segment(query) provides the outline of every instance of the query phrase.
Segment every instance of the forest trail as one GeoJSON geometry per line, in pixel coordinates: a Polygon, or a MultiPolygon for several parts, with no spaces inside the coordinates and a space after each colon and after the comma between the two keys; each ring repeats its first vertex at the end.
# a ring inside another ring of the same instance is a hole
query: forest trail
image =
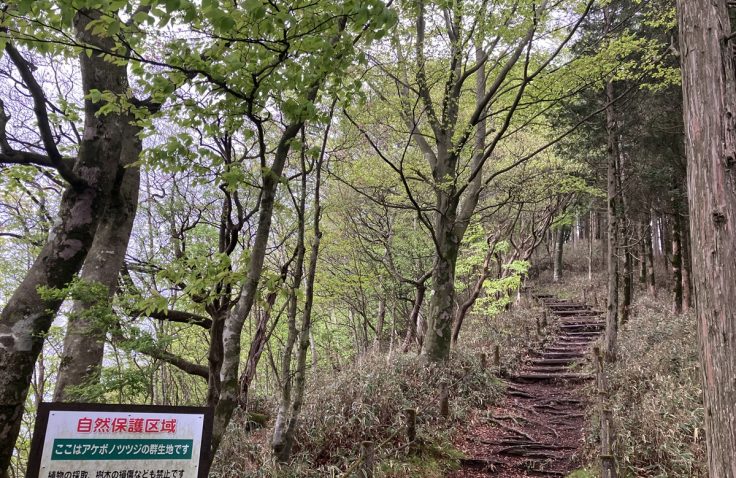
{"type": "Polygon", "coordinates": [[[537,294],[533,296],[544,305],[552,319],[548,326],[552,332],[545,346],[540,350],[530,353],[521,368],[506,378],[507,391],[504,398],[481,414],[460,433],[456,445],[468,458],[461,461],[462,468],[448,475],[448,478],[500,477],[507,478],[534,477],[563,477],[578,467],[584,436],[586,403],[581,392],[583,381],[594,378],[580,369],[588,358],[592,345],[605,329],[601,314],[585,304],[557,299],[553,296],[537,294]]]}

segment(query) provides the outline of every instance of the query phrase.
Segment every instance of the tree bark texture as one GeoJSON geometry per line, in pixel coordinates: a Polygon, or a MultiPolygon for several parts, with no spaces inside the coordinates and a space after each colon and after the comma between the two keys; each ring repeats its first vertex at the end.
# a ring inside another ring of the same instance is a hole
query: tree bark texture
{"type": "MultiPolygon", "coordinates": [[[[142,149],[142,143],[138,135],[140,130],[137,126],[130,124],[130,117],[124,131],[120,163],[115,184],[107,210],[98,227],[92,245],[84,263],[80,278],[86,282],[102,284],[109,291],[108,300],[117,292],[118,278],[125,257],[137,210],[140,181],[140,167],[130,166],[137,161],[142,149]]],[[[63,351],[54,393],[54,401],[69,401],[74,399],[73,388],[97,382],[102,364],[106,331],[105,325],[83,313],[93,304],[75,301],[69,319],[64,340],[63,351]]]]}
{"type": "Polygon", "coordinates": [[[686,141],[692,270],[692,279],[696,305],[701,368],[702,372],[709,471],[711,477],[736,478],[736,344],[736,123],[736,80],[732,54],[734,41],[726,41],[732,33],[725,1],[699,0],[678,0],[686,141]]]}
{"type": "MultiPolygon", "coordinates": [[[[43,346],[43,340],[61,304],[62,300],[43,300],[38,293],[39,287],[64,288],[78,273],[92,244],[95,232],[109,200],[119,162],[121,149],[121,134],[124,124],[119,114],[96,115],[103,104],[85,100],[85,129],[73,170],[83,183],[67,187],[61,199],[58,221],[52,230],[44,247],[0,314],[0,391],[0,474],[8,468],[14,445],[20,429],[24,405],[36,361],[43,346]]],[[[85,94],[94,89],[123,95],[127,84],[126,67],[107,62],[99,55],[80,54],[80,63],[83,88],[85,94]]],[[[82,10],[75,16],[74,27],[80,41],[107,50],[113,46],[111,39],[95,36],[86,28],[90,21],[100,16],[98,11],[82,10]]]]}

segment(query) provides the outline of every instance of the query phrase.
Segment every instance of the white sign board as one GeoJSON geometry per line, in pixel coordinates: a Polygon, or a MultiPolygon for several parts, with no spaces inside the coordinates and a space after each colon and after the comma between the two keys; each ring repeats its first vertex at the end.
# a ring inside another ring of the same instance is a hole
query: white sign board
{"type": "Polygon", "coordinates": [[[26,478],[206,478],[212,418],[211,409],[190,407],[145,406],[43,403],[39,409],[26,478]]]}

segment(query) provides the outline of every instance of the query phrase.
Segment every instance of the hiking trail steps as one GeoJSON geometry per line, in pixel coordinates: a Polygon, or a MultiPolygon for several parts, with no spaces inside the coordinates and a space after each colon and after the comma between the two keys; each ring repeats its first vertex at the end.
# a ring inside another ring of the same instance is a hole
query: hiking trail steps
{"type": "Polygon", "coordinates": [[[604,331],[603,313],[583,303],[559,299],[550,295],[531,293],[532,297],[544,306],[549,320],[548,328],[551,333],[547,342],[540,350],[531,351],[521,367],[505,378],[506,392],[499,402],[481,413],[458,434],[457,446],[470,458],[461,459],[461,468],[448,474],[448,478],[500,477],[505,478],[540,477],[563,477],[578,468],[585,432],[585,413],[587,405],[581,392],[582,383],[594,377],[582,368],[588,362],[592,346],[604,331]]]}

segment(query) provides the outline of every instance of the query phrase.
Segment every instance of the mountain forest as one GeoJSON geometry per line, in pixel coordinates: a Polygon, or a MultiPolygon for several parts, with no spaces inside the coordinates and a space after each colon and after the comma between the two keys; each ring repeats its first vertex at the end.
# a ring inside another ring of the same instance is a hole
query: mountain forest
{"type": "Polygon", "coordinates": [[[33,463],[41,413],[46,405],[205,407],[212,418],[196,473],[97,471],[97,478],[386,477],[671,477],[736,478],[736,2],[729,0],[7,0],[0,4],[0,478],[94,478],[86,471],[53,471],[33,463]]]}

